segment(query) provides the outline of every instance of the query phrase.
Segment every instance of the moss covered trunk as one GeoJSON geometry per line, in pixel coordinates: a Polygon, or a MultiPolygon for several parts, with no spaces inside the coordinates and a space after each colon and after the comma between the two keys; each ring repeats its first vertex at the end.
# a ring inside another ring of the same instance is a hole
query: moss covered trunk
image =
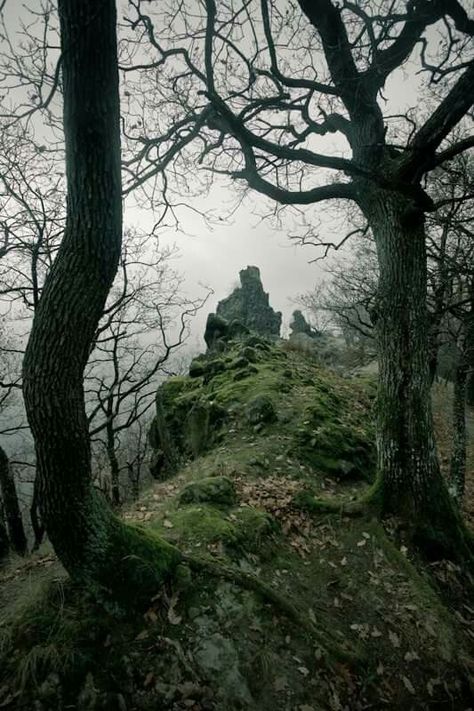
{"type": "Polygon", "coordinates": [[[121,248],[122,227],[118,68],[117,63],[115,0],[58,0],[61,31],[66,169],[68,187],[66,228],[57,257],[47,278],[35,317],[24,360],[24,395],[29,422],[35,439],[40,513],[48,535],[61,561],[73,577],[126,594],[132,581],[146,593],[157,584],[176,557],[174,550],[119,521],[92,487],[89,435],[84,403],[83,374],[98,323],[117,269],[121,248]]]}
{"type": "Polygon", "coordinates": [[[378,467],[384,511],[401,516],[414,530],[415,535],[426,544],[434,547],[432,554],[448,552],[451,556],[460,542],[460,522],[452,504],[441,474],[435,444],[431,407],[430,384],[429,324],[426,301],[426,263],[424,217],[405,197],[380,190],[372,199],[367,211],[377,245],[380,273],[377,299],[376,322],[379,357],[378,429],[378,467]]]}
{"type": "Polygon", "coordinates": [[[27,550],[27,541],[24,529],[18,497],[13,472],[10,466],[8,458],[2,447],[0,447],[0,489],[8,534],[11,548],[20,555],[24,555],[27,550]]]}

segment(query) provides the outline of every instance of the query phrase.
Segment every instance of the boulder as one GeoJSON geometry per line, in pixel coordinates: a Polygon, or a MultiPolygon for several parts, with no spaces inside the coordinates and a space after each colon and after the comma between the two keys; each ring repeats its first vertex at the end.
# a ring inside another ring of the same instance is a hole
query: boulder
{"type": "Polygon", "coordinates": [[[222,476],[210,477],[189,483],[182,491],[179,498],[180,504],[210,503],[225,506],[230,506],[236,503],[236,494],[234,485],[232,481],[226,477],[222,476]]]}
{"type": "Polygon", "coordinates": [[[269,396],[265,395],[259,395],[249,402],[246,408],[246,417],[248,422],[253,425],[266,424],[277,420],[277,416],[273,402],[269,396]]]}

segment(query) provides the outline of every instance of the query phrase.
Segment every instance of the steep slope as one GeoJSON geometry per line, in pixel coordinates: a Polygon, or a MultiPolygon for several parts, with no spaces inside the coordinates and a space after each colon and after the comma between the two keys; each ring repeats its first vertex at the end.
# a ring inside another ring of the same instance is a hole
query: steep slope
{"type": "Polygon", "coordinates": [[[5,708],[45,709],[195,709],[251,709],[291,711],[468,708],[472,667],[468,621],[470,610],[460,573],[451,566],[438,566],[435,572],[411,560],[392,521],[388,533],[377,521],[313,513],[316,496],[357,497],[373,477],[375,457],[372,411],[374,385],[368,380],[344,379],[284,344],[277,344],[246,334],[191,363],[190,376],[169,379],[157,393],[157,413],[151,432],[157,483],[125,517],[155,530],[189,556],[167,588],[158,592],[142,615],[93,601],[65,581],[51,579],[4,619],[0,683],[0,705],[5,708]]]}

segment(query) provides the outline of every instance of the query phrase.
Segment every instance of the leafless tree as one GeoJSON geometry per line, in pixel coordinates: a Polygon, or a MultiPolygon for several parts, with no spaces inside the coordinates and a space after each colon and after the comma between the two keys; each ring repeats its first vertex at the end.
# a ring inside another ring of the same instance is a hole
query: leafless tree
{"type": "Polygon", "coordinates": [[[153,404],[158,383],[170,367],[172,357],[184,344],[189,332],[189,322],[206,301],[207,297],[190,300],[183,297],[182,278],[171,267],[172,252],[165,250],[152,252],[147,236],[129,234],[116,281],[95,336],[95,343],[85,372],[85,389],[90,435],[94,444],[104,447],[110,468],[112,502],[116,505],[121,503],[118,446],[121,434],[143,418],[153,404]]]}
{"type": "Polygon", "coordinates": [[[136,43],[149,39],[149,56],[138,61],[132,47],[122,63],[129,76],[130,103],[139,118],[125,128],[130,147],[128,191],[156,176],[181,186],[190,161],[284,205],[298,206],[310,230],[315,206],[329,200],[346,201],[357,206],[368,223],[376,242],[379,272],[377,302],[372,314],[376,329],[380,367],[378,413],[378,479],[372,502],[385,512],[394,512],[407,522],[417,540],[453,555],[464,555],[470,547],[441,477],[434,440],[430,402],[429,323],[426,302],[426,215],[438,207],[423,185],[426,175],[474,146],[472,131],[465,139],[446,143],[461,122],[469,123],[474,93],[474,66],[472,54],[473,20],[460,0],[377,3],[323,0],[239,2],[232,0],[184,0],[177,6],[168,1],[155,6],[141,0],[130,0],[130,27],[135,31],[136,43]],[[410,64],[421,71],[422,86],[435,87],[418,112],[393,110],[383,94],[388,80],[410,64]]]}

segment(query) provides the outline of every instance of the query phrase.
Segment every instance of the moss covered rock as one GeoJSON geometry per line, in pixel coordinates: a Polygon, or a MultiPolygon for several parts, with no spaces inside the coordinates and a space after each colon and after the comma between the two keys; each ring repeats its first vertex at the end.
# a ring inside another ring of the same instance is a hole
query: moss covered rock
{"type": "Polygon", "coordinates": [[[231,480],[223,476],[217,476],[215,477],[209,477],[189,483],[182,491],[179,498],[181,504],[189,504],[206,502],[224,506],[230,506],[234,504],[237,498],[234,484],[231,480]]]}
{"type": "Polygon", "coordinates": [[[271,398],[265,395],[259,395],[252,399],[248,404],[245,412],[247,420],[250,424],[255,425],[270,423],[277,420],[277,416],[274,404],[271,398]]]}
{"type": "Polygon", "coordinates": [[[200,377],[204,375],[206,371],[206,366],[204,360],[199,358],[195,358],[191,363],[189,369],[189,377],[194,378],[200,377]]]}

